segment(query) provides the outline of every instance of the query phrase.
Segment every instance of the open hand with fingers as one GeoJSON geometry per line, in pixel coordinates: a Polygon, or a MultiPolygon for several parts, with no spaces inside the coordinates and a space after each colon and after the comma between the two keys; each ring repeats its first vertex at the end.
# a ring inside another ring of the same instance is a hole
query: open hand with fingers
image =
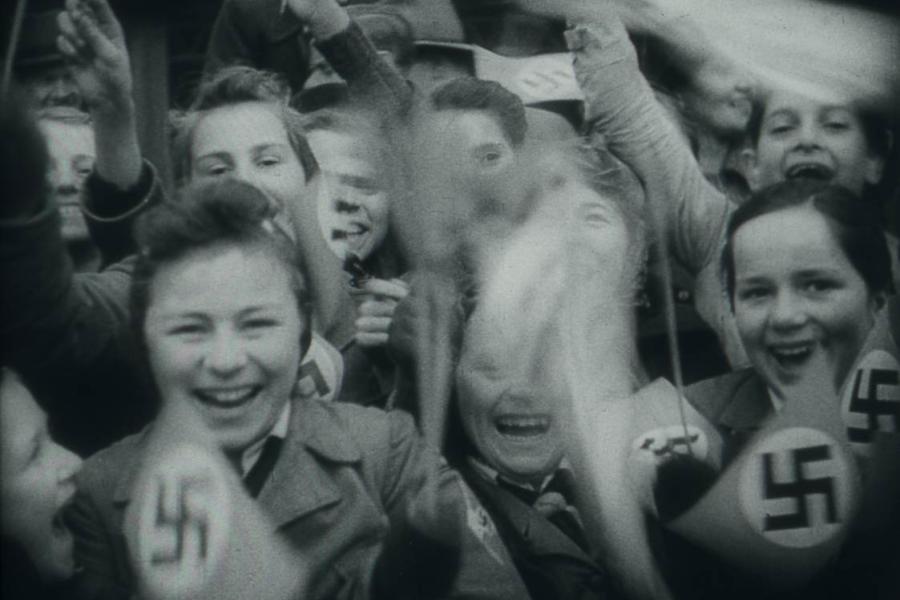
{"type": "Polygon", "coordinates": [[[57,45],[70,67],[75,80],[92,111],[114,111],[131,101],[132,87],[132,77],[129,57],[122,28],[106,0],[66,0],[64,11],[60,12],[57,19],[59,30],[57,45]]]}

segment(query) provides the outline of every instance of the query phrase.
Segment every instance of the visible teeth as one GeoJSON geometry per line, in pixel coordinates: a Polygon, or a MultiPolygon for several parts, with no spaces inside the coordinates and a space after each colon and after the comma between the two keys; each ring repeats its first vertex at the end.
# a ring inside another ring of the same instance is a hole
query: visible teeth
{"type": "Polygon", "coordinates": [[[370,229],[363,225],[358,225],[350,230],[345,230],[333,229],[331,234],[332,240],[355,238],[365,235],[370,229]]]}
{"type": "Polygon", "coordinates": [[[550,421],[549,417],[543,416],[506,416],[504,417],[499,417],[496,422],[496,426],[500,434],[516,436],[530,436],[542,434],[548,430],[550,425],[550,421]]]}
{"type": "Polygon", "coordinates": [[[812,351],[812,346],[808,344],[800,346],[781,347],[772,348],[771,351],[775,359],[783,366],[799,365],[809,357],[812,351]]]}
{"type": "Polygon", "coordinates": [[[808,350],[808,348],[804,347],[803,348],[785,349],[780,349],[775,351],[781,355],[790,356],[797,356],[805,354],[808,350]]]}
{"type": "Polygon", "coordinates": [[[210,403],[228,406],[239,404],[249,399],[255,395],[258,390],[257,386],[245,386],[241,388],[209,390],[211,389],[198,390],[197,394],[203,400],[210,403]]]}
{"type": "Polygon", "coordinates": [[[831,178],[832,174],[832,169],[827,166],[820,163],[800,163],[789,168],[786,175],[789,179],[798,178],[809,178],[823,180],[827,180],[831,178]]]}

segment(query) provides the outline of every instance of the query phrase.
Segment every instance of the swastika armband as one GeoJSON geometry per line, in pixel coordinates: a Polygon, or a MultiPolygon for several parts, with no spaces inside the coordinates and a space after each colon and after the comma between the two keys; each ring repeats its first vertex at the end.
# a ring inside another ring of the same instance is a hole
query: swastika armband
{"type": "Polygon", "coordinates": [[[781,430],[766,438],[757,448],[743,467],[739,484],[740,488],[741,507],[748,522],[759,534],[778,545],[796,548],[813,547],[839,535],[852,507],[853,477],[848,458],[835,440],[819,430],[798,427],[781,430]]]}
{"type": "Polygon", "coordinates": [[[842,394],[841,403],[842,416],[846,427],[848,438],[855,452],[865,455],[869,455],[872,442],[880,435],[900,436],[900,363],[895,355],[883,349],[875,349],[865,354],[852,373],[842,394]]]}
{"type": "Polygon", "coordinates": [[[125,531],[132,567],[140,584],[140,597],[149,600],[209,600],[225,598],[249,598],[268,600],[301,597],[298,592],[304,584],[307,571],[304,559],[276,535],[275,527],[243,489],[236,475],[217,453],[191,443],[178,442],[151,454],[142,466],[139,482],[126,514],[125,531]]]}
{"type": "Polygon", "coordinates": [[[694,506],[664,526],[711,551],[717,556],[771,588],[791,589],[802,585],[828,566],[840,550],[859,513],[862,494],[860,474],[837,407],[837,392],[833,388],[823,360],[814,372],[782,390],[784,403],[782,408],[766,420],[719,475],[717,480],[694,506]]]}
{"type": "Polygon", "coordinates": [[[323,338],[316,334],[312,339],[311,345],[298,370],[295,394],[305,398],[314,398],[326,401],[334,400],[339,394],[341,381],[343,374],[343,360],[340,354],[323,338]]]}
{"type": "Polygon", "coordinates": [[[221,562],[225,551],[231,518],[231,503],[224,478],[218,474],[219,467],[205,450],[184,444],[168,454],[153,468],[137,501],[137,535],[133,543],[137,571],[144,587],[152,597],[158,595],[173,598],[193,598],[207,585],[207,581],[221,562]]]}

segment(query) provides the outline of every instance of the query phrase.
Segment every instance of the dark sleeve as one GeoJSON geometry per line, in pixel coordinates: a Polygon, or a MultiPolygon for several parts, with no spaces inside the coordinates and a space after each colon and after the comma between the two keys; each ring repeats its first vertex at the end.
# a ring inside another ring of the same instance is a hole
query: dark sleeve
{"type": "Polygon", "coordinates": [[[391,528],[374,568],[372,583],[372,598],[444,597],[456,578],[460,562],[460,533],[456,517],[455,496],[446,494],[447,487],[455,476],[435,451],[426,445],[417,431],[410,416],[402,412],[397,411],[389,413],[389,457],[385,474],[382,500],[391,523],[391,528]],[[429,477],[434,477],[435,489],[429,490],[425,485],[429,477]],[[433,500],[439,504],[432,510],[427,504],[433,500]]]}
{"type": "Polygon", "coordinates": [[[207,49],[204,70],[205,74],[213,73],[223,67],[235,64],[254,65],[258,63],[257,49],[259,40],[254,39],[260,32],[253,32],[253,25],[259,21],[244,14],[238,1],[234,0],[225,0],[214,22],[207,49]]]}
{"type": "Polygon", "coordinates": [[[48,365],[55,362],[68,362],[74,367],[97,360],[98,356],[108,351],[128,324],[127,302],[133,259],[126,260],[101,273],[74,275],[60,232],[60,217],[53,206],[48,202],[36,216],[24,221],[0,221],[0,281],[4,290],[0,312],[0,328],[4,341],[4,360],[15,366],[48,365]]]}
{"type": "Polygon", "coordinates": [[[147,209],[164,201],[165,194],[156,170],[150,162],[144,159],[139,180],[133,187],[123,190],[106,181],[95,172],[88,177],[83,209],[92,240],[101,253],[101,269],[136,253],[137,249],[133,234],[134,224],[140,214],[144,213],[147,209]]]}
{"type": "Polygon", "coordinates": [[[347,83],[352,97],[361,101],[375,109],[381,117],[388,120],[405,115],[411,109],[413,97],[413,89],[397,70],[383,59],[357,24],[351,21],[350,27],[328,39],[317,42],[317,47],[332,67],[347,83]]]}
{"type": "Polygon", "coordinates": [[[114,536],[103,522],[98,509],[87,493],[79,490],[73,502],[66,510],[65,520],[75,539],[73,552],[78,573],[73,583],[77,591],[77,597],[86,600],[124,600],[131,597],[131,592],[125,584],[120,570],[127,567],[127,554],[121,534],[117,534],[121,543],[116,547],[114,536]]]}
{"type": "Polygon", "coordinates": [[[79,452],[95,451],[102,442],[108,443],[137,428],[146,420],[150,405],[139,397],[141,388],[135,382],[136,369],[130,334],[128,295],[134,259],[129,258],[101,272],[75,275],[60,233],[60,217],[53,205],[46,205],[36,216],[24,221],[0,220],[0,335],[2,339],[2,362],[17,371],[53,419],[59,419],[72,436],[78,438],[79,452]]]}

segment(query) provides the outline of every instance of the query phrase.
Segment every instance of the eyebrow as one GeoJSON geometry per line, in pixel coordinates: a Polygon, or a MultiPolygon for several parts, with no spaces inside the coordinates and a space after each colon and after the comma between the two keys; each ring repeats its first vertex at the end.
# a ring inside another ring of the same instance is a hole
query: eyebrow
{"type": "Polygon", "coordinates": [[[196,162],[198,162],[209,159],[219,159],[225,161],[231,161],[231,157],[230,153],[223,151],[215,151],[197,157],[196,162]]]}
{"type": "Polygon", "coordinates": [[[251,148],[251,154],[255,156],[266,151],[274,149],[281,150],[289,150],[292,148],[287,144],[279,142],[270,142],[268,143],[260,144],[251,148]]]}
{"type": "Polygon", "coordinates": [[[375,177],[370,177],[347,174],[337,174],[338,179],[343,183],[345,183],[354,187],[377,187],[377,182],[375,177]]]}
{"type": "Polygon", "coordinates": [[[765,120],[777,117],[784,116],[789,117],[796,118],[797,114],[797,111],[791,108],[784,107],[786,108],[780,108],[771,112],[765,116],[765,120]]]}
{"type": "Polygon", "coordinates": [[[487,142],[478,145],[473,148],[473,151],[486,150],[486,149],[501,150],[505,149],[505,145],[499,142],[487,142]]]}
{"type": "MultiPolygon", "coordinates": [[[[196,311],[182,313],[178,312],[160,312],[160,317],[165,320],[188,319],[200,319],[207,320],[211,317],[209,313],[196,311]]],[[[244,316],[251,313],[265,311],[279,308],[280,304],[276,302],[254,305],[241,309],[237,313],[238,316],[244,316]]]]}
{"type": "Polygon", "coordinates": [[[770,283],[771,280],[772,279],[764,275],[750,275],[752,276],[738,277],[735,278],[735,284],[753,284],[770,283]]]}

